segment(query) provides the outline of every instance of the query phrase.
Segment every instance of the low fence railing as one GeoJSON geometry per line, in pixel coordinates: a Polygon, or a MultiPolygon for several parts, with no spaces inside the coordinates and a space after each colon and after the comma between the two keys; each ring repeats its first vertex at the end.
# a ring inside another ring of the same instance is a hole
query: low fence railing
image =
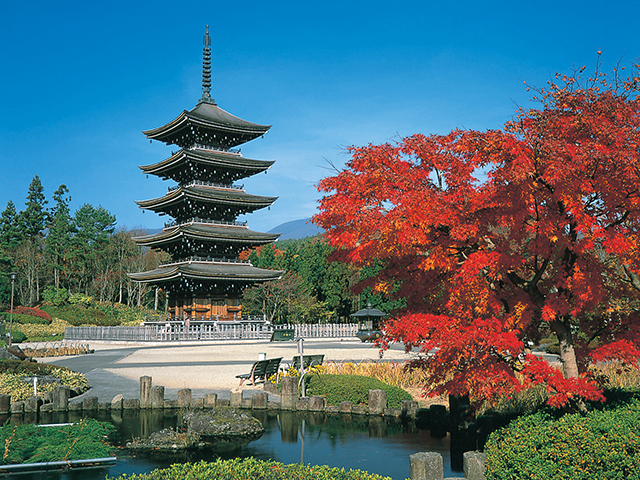
{"type": "Polygon", "coordinates": [[[163,325],[159,324],[134,326],[82,327],[65,327],[65,341],[92,341],[155,342],[217,340],[262,339],[270,340],[275,330],[294,330],[294,338],[337,338],[354,337],[358,331],[358,324],[298,324],[286,325],[242,324],[226,325],[221,322],[200,322],[187,325],[181,322],[168,322],[163,325]]]}

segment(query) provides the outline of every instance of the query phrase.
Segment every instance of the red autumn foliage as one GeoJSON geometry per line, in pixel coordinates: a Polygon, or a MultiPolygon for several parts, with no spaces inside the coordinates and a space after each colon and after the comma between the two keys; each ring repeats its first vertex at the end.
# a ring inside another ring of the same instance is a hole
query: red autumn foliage
{"type": "Polygon", "coordinates": [[[547,88],[538,90],[539,109],[523,110],[502,130],[476,131],[455,130],[447,135],[413,135],[397,143],[350,148],[351,158],[342,172],[321,181],[319,189],[326,193],[314,221],[325,229],[328,238],[339,250],[335,259],[363,266],[382,261],[386,267],[370,283],[379,291],[392,292],[391,285],[401,285],[395,294],[406,299],[408,307],[396,313],[386,326],[384,342],[403,342],[409,347],[419,346],[425,355],[420,365],[429,375],[428,393],[470,394],[476,401],[492,401],[530,385],[543,384],[552,395],[549,403],[558,407],[574,400],[604,398],[590,378],[582,375],[583,366],[591,360],[619,359],[638,365],[640,321],[637,315],[640,287],[640,75],[623,79],[616,70],[611,79],[597,70],[590,79],[580,78],[584,69],[567,78],[557,75],[547,88]],[[536,341],[552,332],[559,338],[564,374],[525,350],[528,341],[536,341]]]}
{"type": "MultiPolygon", "coordinates": [[[[38,308],[33,307],[19,306],[15,306],[13,311],[15,315],[16,314],[28,315],[45,319],[51,324],[51,316],[46,312],[38,308]]],[[[7,314],[11,310],[6,310],[7,314]]]]}

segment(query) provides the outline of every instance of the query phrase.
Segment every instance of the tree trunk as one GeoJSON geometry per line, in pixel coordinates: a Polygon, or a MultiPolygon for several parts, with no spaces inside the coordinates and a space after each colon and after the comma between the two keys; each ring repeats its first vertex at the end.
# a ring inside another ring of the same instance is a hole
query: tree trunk
{"type": "Polygon", "coordinates": [[[579,376],[578,365],[571,332],[568,321],[564,320],[554,320],[550,325],[552,329],[556,334],[558,338],[560,346],[560,355],[564,370],[564,376],[567,378],[574,378],[579,376]]]}

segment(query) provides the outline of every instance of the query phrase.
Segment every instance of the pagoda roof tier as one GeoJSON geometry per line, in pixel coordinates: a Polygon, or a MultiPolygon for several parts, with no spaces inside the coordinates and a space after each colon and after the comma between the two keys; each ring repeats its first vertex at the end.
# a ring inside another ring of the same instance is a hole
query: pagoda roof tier
{"type": "Polygon", "coordinates": [[[246,282],[250,283],[271,281],[279,279],[285,272],[277,270],[270,270],[257,268],[248,263],[244,264],[215,262],[194,261],[165,265],[149,271],[127,274],[135,282],[158,284],[167,282],[171,283],[181,279],[185,279],[196,282],[214,283],[213,288],[216,282],[246,282]]]}
{"type": "Polygon", "coordinates": [[[256,160],[245,158],[237,153],[195,148],[182,149],[175,153],[169,158],[155,164],[138,167],[145,173],[155,175],[164,179],[171,179],[182,184],[187,183],[191,180],[214,181],[224,183],[228,183],[260,173],[268,169],[275,161],[256,160]]]}
{"type": "Polygon", "coordinates": [[[143,131],[147,138],[158,140],[168,144],[175,144],[183,148],[187,148],[197,144],[212,145],[228,148],[240,145],[265,134],[271,126],[252,123],[235,116],[218,107],[211,98],[203,98],[196,107],[189,111],[184,110],[179,116],[165,125],[154,129],[143,131]]]}
{"type": "Polygon", "coordinates": [[[235,219],[238,215],[254,211],[271,205],[279,197],[268,197],[249,194],[242,190],[230,188],[223,188],[194,185],[194,186],[179,187],[158,198],[148,200],[136,201],[140,208],[151,210],[157,213],[164,213],[178,219],[194,217],[211,218],[223,220],[235,219]]]}
{"type": "Polygon", "coordinates": [[[243,248],[266,244],[276,240],[281,234],[275,234],[256,232],[240,226],[222,226],[207,224],[189,223],[166,228],[160,232],[150,235],[135,237],[132,239],[139,245],[154,248],[158,248],[164,245],[188,239],[193,243],[198,242],[205,243],[224,243],[237,244],[238,248],[243,248]]]}

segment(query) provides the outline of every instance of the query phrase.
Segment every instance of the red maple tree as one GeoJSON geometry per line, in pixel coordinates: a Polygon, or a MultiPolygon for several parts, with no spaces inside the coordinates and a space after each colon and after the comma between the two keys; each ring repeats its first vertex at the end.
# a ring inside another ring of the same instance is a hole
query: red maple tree
{"type": "Polygon", "coordinates": [[[455,130],[447,135],[414,135],[396,143],[349,148],[352,156],[343,171],[320,182],[319,190],[326,193],[314,221],[325,229],[330,242],[339,248],[336,259],[362,266],[381,261],[386,267],[367,284],[404,298],[407,303],[385,326],[385,342],[404,342],[408,348],[418,346],[424,354],[421,365],[429,375],[428,394],[468,395],[477,402],[496,399],[536,383],[547,386],[551,405],[560,406],[583,399],[602,400],[601,390],[584,372],[589,361],[617,359],[638,365],[640,322],[637,311],[640,292],[640,127],[639,74],[622,78],[618,69],[610,77],[597,70],[589,79],[583,79],[584,68],[570,76],[557,75],[546,88],[536,90],[540,108],[520,111],[502,130],[476,131],[455,130]],[[554,368],[527,347],[552,331],[559,338],[562,369],[554,368]]]}

